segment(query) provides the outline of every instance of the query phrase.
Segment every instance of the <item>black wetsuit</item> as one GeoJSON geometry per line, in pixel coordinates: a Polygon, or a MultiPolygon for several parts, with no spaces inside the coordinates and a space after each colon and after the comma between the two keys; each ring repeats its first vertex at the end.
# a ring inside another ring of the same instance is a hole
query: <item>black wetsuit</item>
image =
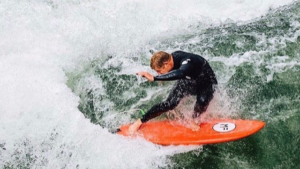
{"type": "Polygon", "coordinates": [[[215,89],[215,85],[217,85],[217,81],[214,73],[212,69],[206,60],[202,57],[194,54],[181,51],[177,51],[171,54],[173,58],[174,63],[174,67],[170,72],[154,77],[154,81],[163,81],[178,80],[171,92],[166,100],[160,103],[155,105],[149,110],[146,113],[141,119],[143,123],[149,120],[158,116],[167,111],[174,109],[179,103],[182,98],[188,95],[196,95],[197,99],[194,109],[193,118],[197,117],[206,110],[208,106],[210,101],[212,100],[215,89]]]}

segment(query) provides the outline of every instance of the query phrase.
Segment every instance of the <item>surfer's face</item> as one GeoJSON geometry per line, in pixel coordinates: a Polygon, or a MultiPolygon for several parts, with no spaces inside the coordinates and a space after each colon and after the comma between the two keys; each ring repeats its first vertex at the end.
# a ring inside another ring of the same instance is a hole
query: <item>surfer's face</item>
{"type": "Polygon", "coordinates": [[[172,67],[170,63],[168,62],[164,63],[164,65],[160,68],[154,68],[155,71],[159,74],[163,74],[167,73],[172,70],[172,67]]]}
{"type": "Polygon", "coordinates": [[[173,64],[173,59],[171,56],[171,59],[169,61],[165,62],[164,63],[162,67],[155,67],[154,70],[159,74],[164,74],[170,72],[172,70],[174,63],[173,64]]]}

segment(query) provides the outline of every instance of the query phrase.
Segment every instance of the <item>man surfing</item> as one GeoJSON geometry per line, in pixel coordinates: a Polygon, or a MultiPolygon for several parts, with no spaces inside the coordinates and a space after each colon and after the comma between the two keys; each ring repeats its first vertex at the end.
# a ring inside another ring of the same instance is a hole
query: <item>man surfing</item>
{"type": "Polygon", "coordinates": [[[198,55],[181,51],[177,51],[170,54],[163,51],[160,51],[153,54],[150,65],[158,74],[157,76],[153,76],[153,75],[147,72],[141,71],[136,74],[139,75],[151,81],[166,81],[177,80],[177,81],[171,92],[166,100],[162,102],[155,105],[143,115],[143,117],[132,124],[129,128],[129,133],[133,134],[139,129],[141,125],[149,120],[158,116],[167,111],[174,109],[185,96],[192,95],[196,95],[196,102],[194,107],[194,111],[190,123],[192,131],[197,131],[200,129],[200,125],[193,120],[204,112],[205,112],[213,96],[217,82],[215,75],[212,69],[206,60],[202,57],[198,55]]]}

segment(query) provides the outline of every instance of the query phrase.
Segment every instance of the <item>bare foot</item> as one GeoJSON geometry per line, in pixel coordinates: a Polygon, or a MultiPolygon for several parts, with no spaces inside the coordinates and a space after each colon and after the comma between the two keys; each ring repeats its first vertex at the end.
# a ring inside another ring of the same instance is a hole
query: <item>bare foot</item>
{"type": "Polygon", "coordinates": [[[200,129],[200,124],[195,123],[195,121],[193,120],[190,121],[190,126],[192,131],[199,131],[200,129]]]}
{"type": "Polygon", "coordinates": [[[137,121],[132,124],[129,128],[129,134],[132,135],[136,133],[140,127],[142,123],[140,119],[137,120],[137,121]]]}

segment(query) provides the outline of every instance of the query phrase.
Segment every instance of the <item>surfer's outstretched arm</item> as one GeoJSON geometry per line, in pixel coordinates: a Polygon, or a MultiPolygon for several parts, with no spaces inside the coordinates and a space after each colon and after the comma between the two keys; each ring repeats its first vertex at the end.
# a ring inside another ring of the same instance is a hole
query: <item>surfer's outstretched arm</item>
{"type": "Polygon", "coordinates": [[[139,75],[149,80],[150,81],[154,81],[154,76],[151,74],[147,72],[143,71],[136,73],[136,75],[139,75]]]}

